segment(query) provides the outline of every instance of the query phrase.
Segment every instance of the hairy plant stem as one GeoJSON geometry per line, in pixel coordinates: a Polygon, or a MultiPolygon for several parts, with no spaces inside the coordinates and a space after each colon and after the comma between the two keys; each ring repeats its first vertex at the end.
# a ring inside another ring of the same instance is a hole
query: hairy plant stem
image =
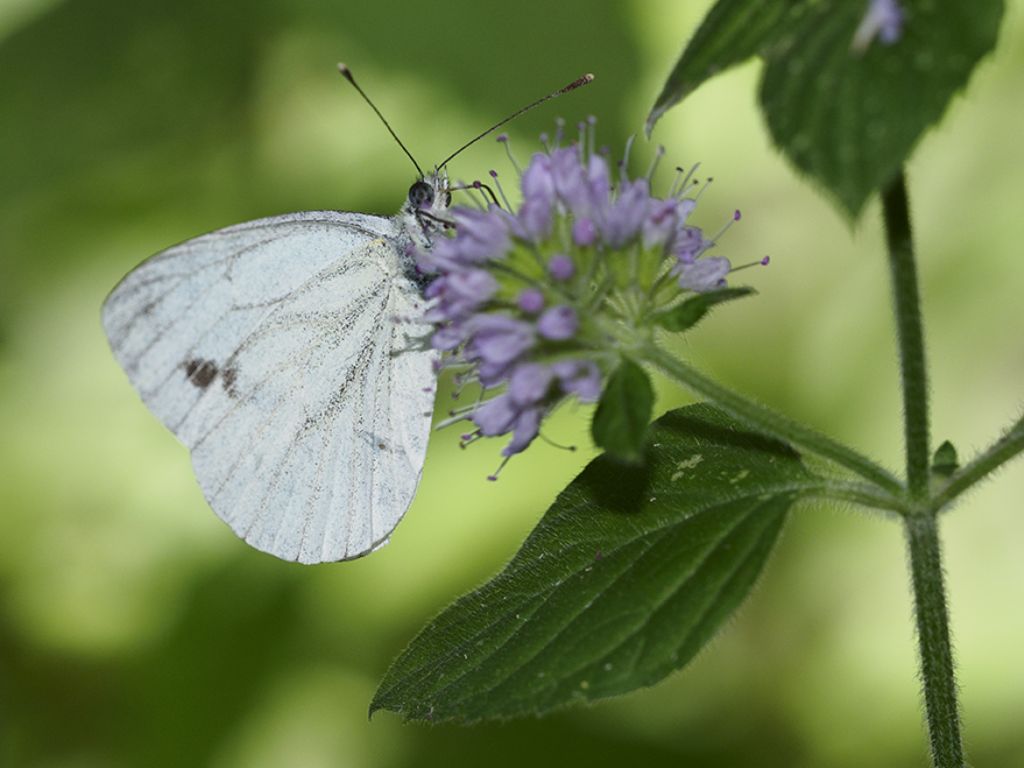
{"type": "Polygon", "coordinates": [[[637,356],[659,369],[691,391],[706,398],[736,418],[758,431],[776,438],[847,468],[882,489],[898,497],[905,493],[902,484],[886,470],[852,449],[804,425],[750,400],[718,383],[662,349],[653,342],[647,342],[637,352],[637,356]]]}
{"type": "Polygon", "coordinates": [[[910,220],[909,204],[904,175],[902,171],[884,190],[882,198],[898,336],[902,381],[907,482],[911,497],[917,501],[928,497],[930,462],[927,379],[918,285],[910,220]]]}
{"type": "Polygon", "coordinates": [[[883,191],[882,200],[892,284],[902,378],[907,484],[911,505],[904,518],[913,588],[921,671],[933,765],[937,768],[963,768],[963,758],[956,685],[935,508],[929,489],[930,464],[927,376],[917,275],[905,176],[902,171],[883,191]]]}
{"type": "Polygon", "coordinates": [[[963,768],[964,762],[960,730],[954,664],[951,647],[937,521],[931,513],[922,515],[906,515],[904,520],[914,595],[916,624],[921,660],[921,668],[933,765],[937,768],[963,768]]]}
{"type": "Polygon", "coordinates": [[[852,503],[860,506],[885,512],[895,513],[901,516],[906,515],[907,511],[905,499],[899,498],[881,490],[871,484],[854,481],[824,479],[818,487],[810,490],[804,495],[808,498],[817,498],[852,503]]]}

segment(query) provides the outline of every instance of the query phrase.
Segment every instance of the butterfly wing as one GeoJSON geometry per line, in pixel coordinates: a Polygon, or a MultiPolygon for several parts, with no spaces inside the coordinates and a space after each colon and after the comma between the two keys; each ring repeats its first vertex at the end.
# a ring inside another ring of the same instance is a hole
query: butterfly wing
{"type": "Polygon", "coordinates": [[[129,274],[113,291],[103,306],[103,324],[115,355],[148,407],[190,450],[197,479],[212,509],[252,546],[285,559],[311,563],[356,558],[382,545],[410,505],[421,474],[429,431],[434,389],[433,354],[416,343],[428,330],[414,320],[420,299],[414,284],[402,274],[399,227],[391,219],[327,211],[273,217],[213,232],[157,254],[129,274]]]}

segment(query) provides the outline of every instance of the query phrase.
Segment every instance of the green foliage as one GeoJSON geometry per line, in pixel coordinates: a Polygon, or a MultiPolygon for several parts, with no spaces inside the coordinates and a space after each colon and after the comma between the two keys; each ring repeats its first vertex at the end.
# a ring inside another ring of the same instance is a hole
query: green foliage
{"type": "Polygon", "coordinates": [[[940,4],[925,0],[900,0],[906,16],[901,39],[889,46],[876,40],[864,51],[853,50],[850,44],[868,3],[843,0],[720,0],[707,16],[672,71],[648,119],[648,129],[667,110],[711,76],[756,54],[765,61],[759,99],[773,140],[795,166],[824,187],[848,216],[856,218],[871,193],[890,181],[905,162],[925,130],[940,119],[953,95],[965,86],[977,62],[994,47],[1003,10],[1002,0],[985,0],[968,4],[940,4]]]}
{"type": "Polygon", "coordinates": [[[703,319],[714,305],[757,293],[754,289],[749,287],[736,287],[722,289],[694,295],[674,307],[662,313],[656,318],[656,322],[667,331],[680,332],[690,329],[703,319]]]}
{"type": "Polygon", "coordinates": [[[595,444],[605,450],[611,457],[627,463],[639,463],[643,458],[643,451],[654,402],[654,392],[647,373],[636,363],[628,359],[623,359],[616,370],[610,376],[597,407],[592,424],[592,434],[595,444]]]}
{"type": "Polygon", "coordinates": [[[503,572],[441,613],[417,636],[387,672],[370,708],[394,710],[407,719],[463,722],[544,713],[577,701],[592,701],[651,685],[688,663],[748,594],[772,549],[791,505],[802,490],[816,487],[819,481],[805,469],[797,454],[781,443],[744,431],[721,412],[704,404],[673,410],[653,424],[644,467],[625,467],[605,457],[596,458],[561,494],[503,572]]]}

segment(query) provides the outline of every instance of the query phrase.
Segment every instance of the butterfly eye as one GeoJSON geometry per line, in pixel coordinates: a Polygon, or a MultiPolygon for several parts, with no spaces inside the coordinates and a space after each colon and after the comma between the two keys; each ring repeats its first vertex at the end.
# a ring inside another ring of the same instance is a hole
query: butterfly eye
{"type": "Polygon", "coordinates": [[[445,207],[450,207],[452,202],[452,197],[451,192],[445,190],[445,207]]]}
{"type": "Polygon", "coordinates": [[[432,204],[434,200],[434,190],[430,185],[421,180],[414,183],[410,188],[408,194],[408,199],[415,210],[432,204]]]}

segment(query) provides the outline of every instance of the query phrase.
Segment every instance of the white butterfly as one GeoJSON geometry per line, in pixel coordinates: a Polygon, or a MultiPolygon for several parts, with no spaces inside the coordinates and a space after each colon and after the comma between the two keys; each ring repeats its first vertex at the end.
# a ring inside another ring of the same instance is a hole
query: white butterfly
{"type": "Polygon", "coordinates": [[[242,538],[256,548],[284,559],[310,563],[352,559],[382,546],[409,507],[421,475],[430,427],[435,385],[434,353],[419,342],[430,329],[419,320],[423,302],[409,247],[426,245],[450,201],[446,174],[441,171],[415,182],[399,215],[391,218],[335,211],[304,212],[272,217],[221,229],[160,252],[129,273],[105,300],[101,318],[112,350],[146,405],[190,449],[196,477],[211,508],[242,538]]]}
{"type": "Polygon", "coordinates": [[[159,252],[127,275],[104,301],[102,320],[111,348],[147,407],[190,449],[196,477],[210,506],[246,543],[280,558],[308,563],[353,559],[383,546],[411,503],[423,469],[434,399],[436,354],[422,343],[432,328],[423,321],[421,283],[410,253],[411,247],[426,248],[442,227],[451,198],[445,165],[460,152],[523,112],[594,80],[589,74],[515,112],[459,148],[426,175],[343,64],[338,69],[370,105],[420,173],[398,215],[391,218],[335,211],[302,212],[263,219],[222,229],[159,252]]]}

